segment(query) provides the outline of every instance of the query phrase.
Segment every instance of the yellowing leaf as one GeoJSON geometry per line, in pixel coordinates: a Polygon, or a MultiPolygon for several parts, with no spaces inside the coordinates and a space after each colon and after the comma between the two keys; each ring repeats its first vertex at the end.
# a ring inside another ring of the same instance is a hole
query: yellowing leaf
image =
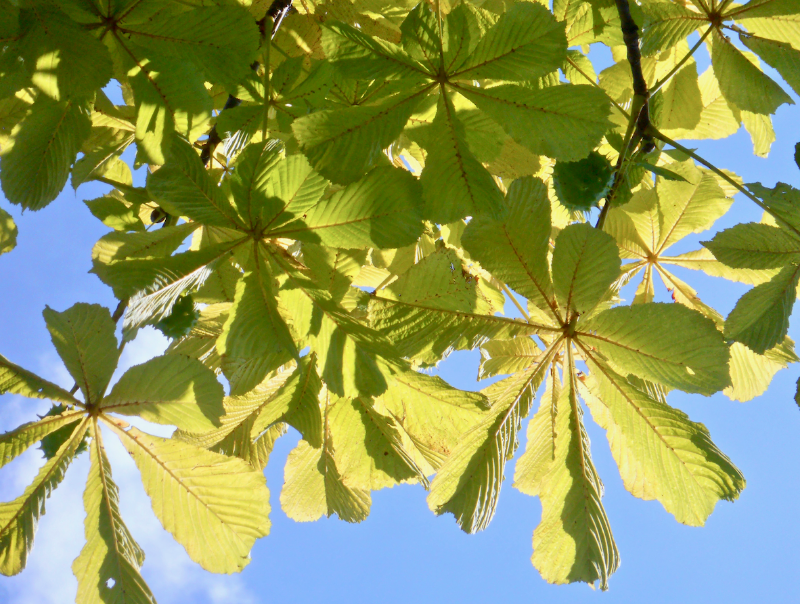
{"type": "Polygon", "coordinates": [[[608,309],[594,316],[587,323],[578,325],[578,336],[588,354],[593,355],[592,349],[596,350],[624,373],[630,373],[674,388],[710,395],[728,386],[730,382],[727,366],[729,356],[728,349],[714,323],[697,312],[676,304],[654,303],[608,309]]]}
{"type": "Polygon", "coordinates": [[[551,386],[550,396],[544,399],[540,410],[531,422],[527,455],[515,475],[515,486],[527,494],[540,497],[542,504],[542,519],[533,536],[533,564],[547,581],[558,584],[579,581],[591,584],[598,582],[601,589],[607,589],[608,577],[619,567],[619,554],[613,539],[609,522],[601,501],[603,486],[592,462],[589,449],[589,440],[582,422],[582,414],[574,384],[575,375],[567,375],[568,381],[560,391],[556,385],[551,386]]]}
{"type": "Polygon", "coordinates": [[[43,313],[53,343],[66,367],[80,388],[87,404],[97,404],[104,394],[116,366],[119,355],[114,324],[107,309],[100,306],[79,303],[60,313],[48,308],[43,313]]]}
{"type": "Polygon", "coordinates": [[[634,495],[643,499],[657,499],[679,522],[693,526],[703,525],[719,499],[734,500],[744,487],[744,479],[741,473],[711,441],[707,430],[703,425],[691,421],[684,413],[669,406],[663,398],[642,388],[638,388],[602,362],[593,360],[588,362],[592,374],[588,379],[591,393],[586,399],[593,416],[606,431],[612,451],[627,489],[634,495]]]}
{"type": "Polygon", "coordinates": [[[112,425],[140,471],[145,489],[150,498],[154,512],[162,524],[186,550],[190,557],[206,570],[223,573],[240,572],[249,562],[249,553],[255,540],[268,534],[270,526],[268,493],[262,473],[238,458],[227,457],[190,446],[177,440],[169,440],[145,434],[135,428],[126,431],[112,425]]]}
{"type": "Polygon", "coordinates": [[[87,429],[87,421],[84,420],[73,432],[56,453],[39,471],[34,480],[20,497],[10,502],[0,504],[0,573],[9,576],[16,575],[24,569],[33,544],[33,540],[40,517],[44,514],[46,500],[63,479],[67,468],[73,459],[87,429]]]}
{"type": "Polygon", "coordinates": [[[79,556],[73,563],[73,571],[78,581],[78,591],[77,600],[82,603],[121,602],[133,604],[155,604],[155,598],[139,572],[144,559],[144,552],[136,542],[123,521],[119,508],[119,492],[111,474],[111,467],[106,455],[99,431],[95,425],[93,431],[93,439],[90,447],[91,465],[84,494],[84,506],[86,511],[85,528],[86,542],[79,556]]]}
{"type": "Polygon", "coordinates": [[[173,425],[185,430],[199,431],[212,428],[218,424],[224,412],[222,405],[223,390],[213,372],[194,359],[176,354],[171,354],[154,358],[142,364],[134,366],[127,370],[100,404],[102,411],[130,415],[134,415],[155,423],[173,425]]]}
{"type": "Polygon", "coordinates": [[[548,367],[560,344],[560,340],[542,353],[534,367],[490,386],[485,392],[492,406],[489,412],[464,435],[434,479],[428,499],[428,505],[437,515],[452,513],[462,530],[469,533],[477,532],[486,528],[494,515],[504,475],[505,462],[512,457],[518,445],[517,436],[521,420],[529,413],[536,391],[546,375],[548,367]]]}

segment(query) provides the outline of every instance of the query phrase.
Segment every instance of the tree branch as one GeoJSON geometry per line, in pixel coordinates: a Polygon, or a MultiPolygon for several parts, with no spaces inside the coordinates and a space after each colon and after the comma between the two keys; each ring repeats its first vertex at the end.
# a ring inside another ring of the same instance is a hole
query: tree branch
{"type": "Polygon", "coordinates": [[[652,137],[648,132],[650,127],[649,104],[650,93],[642,70],[639,40],[639,29],[630,12],[629,0],[616,0],[616,6],[620,19],[623,38],[627,51],[627,58],[630,65],[634,91],[629,122],[623,146],[616,164],[613,182],[594,228],[602,229],[607,214],[624,177],[625,162],[628,155],[643,140],[642,151],[646,153],[654,148],[654,143],[652,137]]]}
{"type": "MultiPolygon", "coordinates": [[[[290,11],[292,7],[292,0],[273,0],[264,17],[257,23],[263,39],[266,37],[266,26],[268,17],[272,22],[270,40],[274,38],[284,19],[290,11]]],[[[207,167],[211,159],[212,154],[217,145],[222,141],[215,124],[209,133],[208,137],[203,146],[200,157],[203,164],[207,167]]],[[[236,107],[241,103],[241,100],[230,94],[221,112],[236,107]]],[[[252,68],[256,70],[259,66],[258,61],[253,63],[252,68]]]]}
{"type": "Polygon", "coordinates": [[[634,97],[639,97],[641,107],[636,118],[636,133],[652,145],[652,139],[645,133],[650,124],[649,109],[649,93],[646,81],[642,71],[638,27],[631,15],[628,0],[616,0],[617,11],[620,17],[623,37],[627,50],[627,58],[630,65],[633,82],[634,97]]]}

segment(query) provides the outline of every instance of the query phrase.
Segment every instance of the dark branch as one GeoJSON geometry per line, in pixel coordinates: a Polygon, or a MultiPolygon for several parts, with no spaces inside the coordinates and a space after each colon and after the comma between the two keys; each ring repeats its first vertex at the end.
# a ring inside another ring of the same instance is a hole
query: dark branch
{"type": "Polygon", "coordinates": [[[646,130],[650,123],[649,114],[649,93],[647,84],[642,71],[638,27],[631,15],[628,0],[616,0],[616,4],[621,23],[621,28],[627,51],[627,58],[630,65],[633,82],[634,95],[642,98],[643,104],[637,118],[636,127],[637,133],[642,137],[647,137],[646,130]]]}
{"type": "MultiPolygon", "coordinates": [[[[292,0],[273,0],[264,18],[257,22],[262,36],[266,38],[266,28],[268,19],[272,21],[270,40],[275,36],[283,21],[287,14],[291,11],[292,5],[292,0]]],[[[204,165],[208,166],[213,152],[217,145],[221,142],[221,138],[214,125],[209,133],[207,140],[204,142],[200,157],[204,165]]],[[[230,94],[222,110],[223,111],[238,106],[241,102],[241,100],[230,94]]],[[[258,70],[259,63],[255,61],[251,67],[258,70]]]]}
{"type": "Polygon", "coordinates": [[[640,107],[637,115],[631,115],[631,120],[635,120],[635,129],[631,131],[633,123],[629,124],[625,147],[621,150],[615,169],[614,181],[596,223],[596,228],[602,229],[607,214],[624,177],[623,172],[624,163],[629,151],[642,141],[642,152],[647,153],[653,149],[655,145],[652,137],[649,133],[650,124],[649,103],[649,90],[642,70],[639,37],[639,29],[631,14],[629,0],[616,0],[616,6],[620,19],[623,38],[627,51],[627,58],[630,66],[633,83],[634,97],[633,108],[640,107]]]}

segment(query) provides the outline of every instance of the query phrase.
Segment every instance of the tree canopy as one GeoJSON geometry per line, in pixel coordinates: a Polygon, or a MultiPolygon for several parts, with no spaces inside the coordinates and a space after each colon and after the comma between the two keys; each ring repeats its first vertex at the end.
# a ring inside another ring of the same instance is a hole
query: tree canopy
{"type": "MultiPolygon", "coordinates": [[[[371,492],[400,483],[423,484],[433,514],[452,514],[461,530],[472,534],[490,525],[524,419],[529,417],[525,450],[513,468],[513,488],[542,500],[542,520],[533,535],[533,565],[550,583],[584,582],[605,589],[620,561],[585,425],[587,413],[605,432],[626,489],[643,500],[657,500],[681,524],[702,526],[719,500],[735,501],[746,484],[740,469],[714,443],[707,429],[667,402],[671,390],[747,401],[764,392],[776,373],[798,359],[787,333],[800,278],[800,190],[747,182],[675,140],[723,139],[745,126],[758,156],[766,156],[775,137],[770,116],[800,92],[800,0],[637,0],[400,0],[0,0],[0,184],[8,203],[43,212],[65,187],[95,181],[111,186],[104,196],[84,202],[109,231],[91,250],[92,270],[120,302],[113,311],[88,302],[42,313],[52,342],[75,386],[70,392],[0,356],[0,392],[53,402],[49,413],[0,436],[0,467],[38,443],[46,459],[34,480],[16,500],[0,504],[0,572],[11,576],[24,570],[47,499],[78,454],[92,458],[84,495],[86,545],[74,563],[79,603],[155,603],[140,571],[145,555],[122,518],[104,438],[117,437],[136,463],[156,517],[195,562],[211,572],[234,573],[246,567],[254,541],[269,534],[269,494],[263,473],[276,440],[293,427],[303,438],[288,458],[279,503],[299,523],[327,515],[358,523],[370,513],[371,492]],[[457,349],[481,351],[479,376],[492,384],[478,392],[460,390],[425,372],[457,349]],[[726,318],[706,303],[677,268],[752,285],[726,318]],[[728,212],[737,193],[764,210],[762,221],[723,229],[690,253],[671,250],[681,239],[707,231],[728,212]],[[123,346],[151,325],[172,339],[168,351],[112,379],[123,346]],[[590,46],[609,47],[614,64],[596,73],[590,46]],[[175,427],[171,439],[148,434],[145,421],[175,427]],[[657,280],[672,293],[672,303],[655,302],[657,280]],[[701,74],[694,54],[704,47],[711,63],[701,74]],[[136,186],[131,168],[147,167],[146,186],[136,186]],[[637,282],[634,299],[622,300],[622,287],[637,282]],[[505,302],[513,303],[522,319],[503,316],[505,302]]],[[[0,208],[0,254],[14,252],[18,225],[0,208]]]]}

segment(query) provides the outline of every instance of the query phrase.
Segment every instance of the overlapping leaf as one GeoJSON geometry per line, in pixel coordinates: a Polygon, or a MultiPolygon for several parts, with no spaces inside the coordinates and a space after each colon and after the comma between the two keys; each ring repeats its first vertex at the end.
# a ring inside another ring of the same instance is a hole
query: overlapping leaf
{"type": "Polygon", "coordinates": [[[511,85],[479,89],[471,84],[476,80],[532,81],[558,68],[567,52],[562,28],[550,13],[534,3],[516,3],[481,35],[483,17],[467,4],[458,5],[439,25],[433,11],[422,2],[409,15],[402,27],[403,48],[369,37],[347,24],[330,24],[324,34],[329,58],[343,78],[386,81],[385,92],[369,103],[345,109],[323,111],[295,120],[293,128],[304,152],[314,166],[333,181],[347,183],[359,177],[402,132],[415,110],[429,94],[439,95],[422,181],[426,202],[425,216],[439,222],[449,222],[469,214],[496,214],[500,208],[500,192],[467,143],[465,127],[454,108],[452,95],[463,95],[499,124],[512,138],[535,153],[569,160],[585,157],[607,128],[606,96],[588,86],[554,86],[540,90],[511,85]],[[543,131],[553,132],[554,136],[540,136],[543,131]]]}
{"type": "Polygon", "coordinates": [[[84,434],[90,429],[92,462],[85,495],[87,543],[73,567],[79,582],[79,601],[104,601],[109,597],[125,597],[137,602],[155,601],[139,572],[144,556],[125,526],[119,512],[117,488],[114,484],[98,426],[100,421],[118,435],[136,461],[157,516],[196,561],[216,572],[233,572],[243,569],[254,540],[268,532],[268,495],[262,475],[248,464],[180,442],[150,436],[109,415],[119,413],[196,430],[219,425],[222,408],[222,390],[213,373],[195,359],[174,355],[159,357],[126,371],[108,395],[104,395],[119,356],[109,311],[95,305],[79,304],[61,313],[48,309],[44,313],[55,347],[85,396],[83,401],[3,359],[0,391],[57,400],[70,406],[0,436],[0,454],[3,466],[33,444],[65,430],[62,443],[23,494],[14,501],[0,505],[0,560],[3,574],[16,574],[23,568],[31,548],[36,525],[45,508],[45,500],[61,481],[72,458],[83,450],[84,434]]]}

